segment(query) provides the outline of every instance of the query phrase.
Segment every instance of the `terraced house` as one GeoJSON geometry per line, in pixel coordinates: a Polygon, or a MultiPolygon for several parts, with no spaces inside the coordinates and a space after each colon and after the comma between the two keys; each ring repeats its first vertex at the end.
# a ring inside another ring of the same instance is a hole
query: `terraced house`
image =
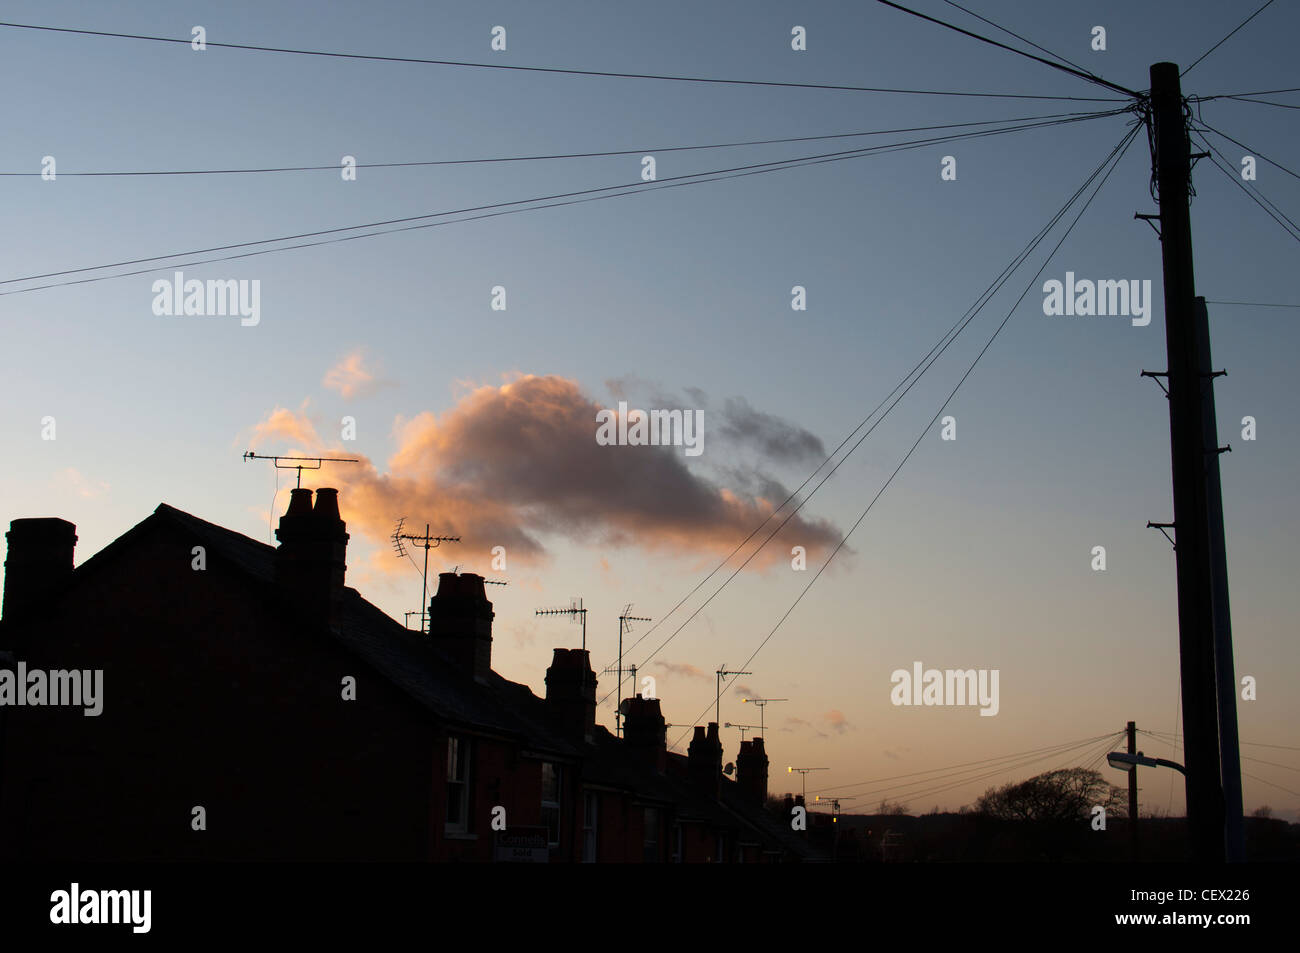
{"type": "Polygon", "coordinates": [[[697,727],[686,756],[667,751],[659,699],[632,698],[626,704],[622,739],[595,723],[596,680],[585,650],[555,648],[543,698],[492,671],[492,609],[480,575],[443,573],[430,604],[428,634],[408,630],[345,585],[347,535],[334,489],[294,489],[272,547],[165,505],[74,569],[75,526],[58,518],[14,519],[9,531],[0,637],[0,670],[101,672],[97,716],[71,704],[0,705],[0,856],[7,860],[368,860],[608,862],[746,862],[821,859],[798,832],[765,808],[768,764],[761,737],[742,743],[733,777],[724,772],[717,724],[697,727]]]}

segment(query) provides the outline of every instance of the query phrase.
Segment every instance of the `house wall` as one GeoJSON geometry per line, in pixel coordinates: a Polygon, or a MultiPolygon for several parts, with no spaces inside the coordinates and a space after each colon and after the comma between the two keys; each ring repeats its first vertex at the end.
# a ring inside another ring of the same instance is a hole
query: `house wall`
{"type": "Polygon", "coordinates": [[[189,541],[155,528],[131,547],[129,558],[113,559],[82,580],[28,632],[4,634],[5,646],[32,669],[103,669],[103,713],[87,718],[80,708],[24,707],[6,710],[4,762],[0,767],[0,854],[7,859],[416,859],[427,855],[433,728],[420,708],[334,643],[307,636],[282,620],[268,598],[250,598],[250,582],[210,554],[206,571],[194,571],[189,541]],[[206,831],[192,830],[193,806],[206,808],[206,831]],[[356,701],[342,700],[342,678],[357,680],[356,701]]]}

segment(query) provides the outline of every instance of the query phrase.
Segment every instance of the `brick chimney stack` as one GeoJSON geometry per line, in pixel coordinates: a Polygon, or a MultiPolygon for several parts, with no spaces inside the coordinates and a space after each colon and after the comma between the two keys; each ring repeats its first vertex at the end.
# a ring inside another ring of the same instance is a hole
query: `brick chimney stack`
{"type": "Polygon", "coordinates": [[[339,513],[337,489],[321,488],[316,491],[316,504],[312,507],[312,490],[295,487],[292,491],[289,507],[279,523],[276,536],[280,544],[276,552],[275,573],[284,607],[312,625],[329,625],[334,621],[337,605],[343,593],[346,568],[346,549],[349,535],[339,513]]]}
{"type": "Polygon", "coordinates": [[[581,649],[555,648],[552,663],[546,674],[546,702],[551,713],[552,722],[561,733],[572,739],[591,740],[594,732],[596,678],[590,666],[588,651],[581,649]]]}
{"type": "Polygon", "coordinates": [[[643,762],[662,774],[667,768],[666,726],[659,699],[648,699],[635,695],[624,699],[623,735],[626,746],[643,762]]]}
{"type": "Polygon", "coordinates": [[[707,727],[695,725],[693,738],[688,748],[688,773],[692,782],[702,789],[711,793],[714,798],[720,797],[721,787],[722,747],[716,722],[710,722],[707,727]]]}
{"type": "Polygon", "coordinates": [[[769,761],[765,752],[763,739],[759,736],[750,740],[742,741],[736,763],[738,787],[743,797],[751,804],[761,807],[765,804],[767,796],[769,761]]]}
{"type": "Polygon", "coordinates": [[[13,520],[6,535],[7,547],[3,596],[2,617],[7,619],[38,607],[67,583],[72,574],[75,544],[77,540],[75,524],[59,518],[23,518],[13,520]]]}
{"type": "Polygon", "coordinates": [[[493,604],[486,598],[483,576],[471,573],[439,573],[438,589],[429,604],[429,634],[433,644],[443,650],[464,673],[478,680],[485,680],[491,671],[492,622],[494,618],[493,604]]]}

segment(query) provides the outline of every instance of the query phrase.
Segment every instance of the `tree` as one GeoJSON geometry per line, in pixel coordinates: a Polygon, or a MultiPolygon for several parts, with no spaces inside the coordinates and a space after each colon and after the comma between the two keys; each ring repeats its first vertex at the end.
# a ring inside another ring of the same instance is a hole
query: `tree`
{"type": "Polygon", "coordinates": [[[910,810],[909,806],[905,803],[901,802],[890,802],[882,798],[877,811],[877,815],[908,815],[910,810]]]}
{"type": "Polygon", "coordinates": [[[1265,819],[1271,818],[1272,814],[1271,806],[1265,805],[1254,810],[1252,816],[1265,819]]]}
{"type": "Polygon", "coordinates": [[[998,788],[991,788],[976,801],[975,811],[998,819],[1041,823],[1082,821],[1090,818],[1094,807],[1099,805],[1105,808],[1108,816],[1123,816],[1123,802],[1121,789],[1107,783],[1098,771],[1079,768],[1053,770],[1021,782],[1013,782],[998,788]]]}

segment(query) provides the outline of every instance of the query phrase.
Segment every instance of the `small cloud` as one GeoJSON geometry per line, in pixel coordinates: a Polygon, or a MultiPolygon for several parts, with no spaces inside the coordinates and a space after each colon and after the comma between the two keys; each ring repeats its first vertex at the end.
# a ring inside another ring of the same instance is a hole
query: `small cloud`
{"type": "Polygon", "coordinates": [[[735,687],[735,692],[739,697],[752,699],[762,697],[749,686],[744,684],[740,684],[735,687]]]}
{"type": "Polygon", "coordinates": [[[56,481],[82,498],[91,499],[104,495],[111,488],[107,482],[92,479],[87,477],[75,468],[69,467],[56,474],[56,481]]]}
{"type": "Polygon", "coordinates": [[[340,361],[326,372],[322,382],[324,387],[338,391],[343,397],[348,398],[365,396],[384,386],[387,382],[377,379],[372,371],[365,366],[365,356],[358,350],[344,356],[340,361]]]}
{"type": "Polygon", "coordinates": [[[681,663],[663,662],[661,661],[654,663],[663,668],[671,674],[694,678],[709,679],[709,674],[701,670],[697,667],[688,663],[681,663]]]}
{"type": "Polygon", "coordinates": [[[826,722],[830,728],[838,733],[843,734],[846,730],[851,730],[852,726],[843,713],[843,712],[837,709],[833,709],[821,716],[822,720],[826,722]]]}
{"type": "Polygon", "coordinates": [[[264,441],[285,441],[296,444],[303,449],[318,449],[321,445],[321,440],[313,425],[306,415],[307,400],[297,412],[281,407],[276,407],[260,422],[251,429],[249,440],[254,446],[264,441]]]}
{"type": "Polygon", "coordinates": [[[510,632],[517,647],[521,649],[525,648],[534,642],[538,633],[538,624],[534,620],[521,623],[517,623],[510,627],[510,632]]]}

